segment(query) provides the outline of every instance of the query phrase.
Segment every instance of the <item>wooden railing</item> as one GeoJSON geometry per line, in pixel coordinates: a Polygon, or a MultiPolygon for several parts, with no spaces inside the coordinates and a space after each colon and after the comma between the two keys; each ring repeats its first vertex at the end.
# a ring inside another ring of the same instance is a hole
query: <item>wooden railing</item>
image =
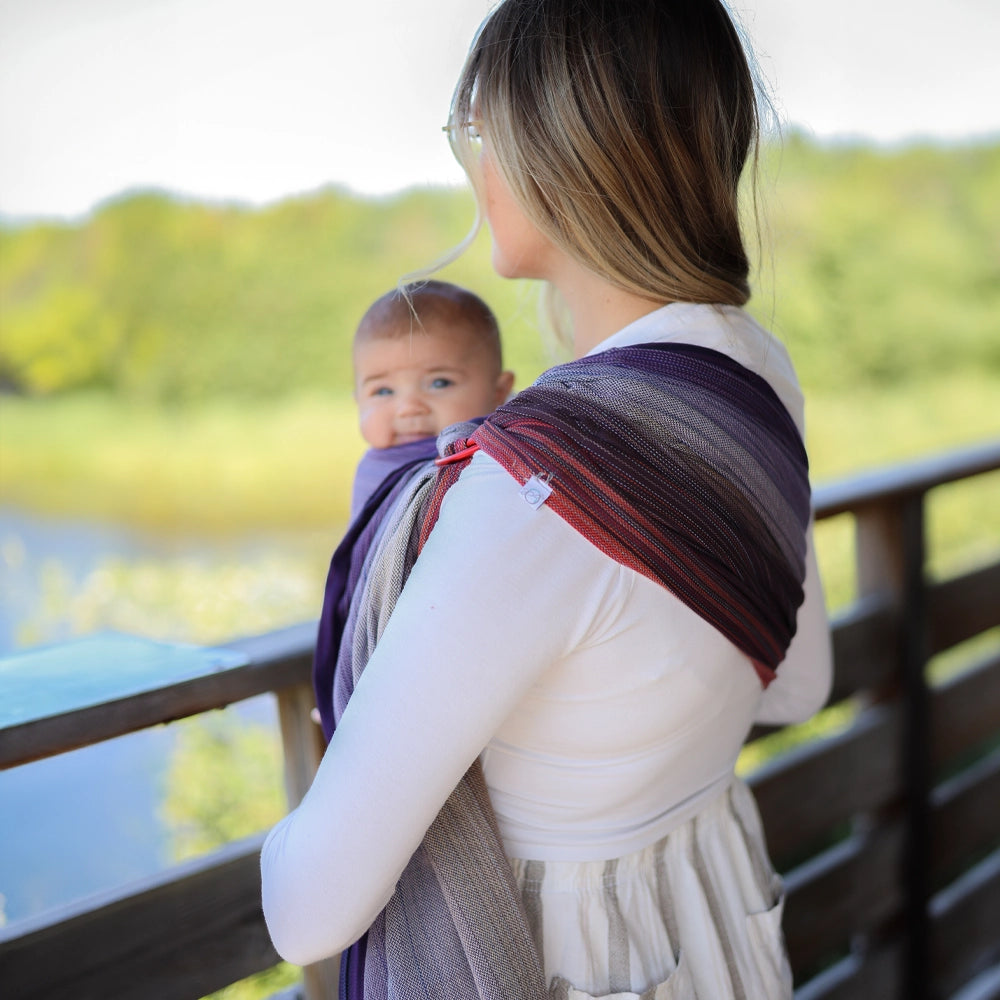
{"type": "Polygon", "coordinates": [[[1000,442],[855,478],[816,491],[817,518],[851,514],[855,527],[858,599],[834,620],[835,683],[830,703],[855,709],[846,730],[773,759],[751,778],[776,862],[795,859],[786,876],[788,891],[784,927],[801,1000],[946,1000],[966,988],[979,1000],[1000,997],[1000,641],[987,642],[985,651],[945,682],[932,686],[926,669],[929,659],[1000,624],[1000,538],[993,539],[993,562],[947,580],[930,581],[925,566],[927,495],[937,487],[1000,469],[1000,442]]]}
{"type": "MultiPolygon", "coordinates": [[[[0,929],[0,996],[5,1000],[36,1000],[134,998],[138,1000],[194,1000],[279,962],[264,925],[260,900],[259,857],[263,832],[155,876],[0,929]]],[[[0,731],[0,768],[15,766],[271,692],[276,695],[284,749],[285,783],[290,806],[296,804],[309,786],[322,752],[318,728],[309,717],[312,706],[311,667],[315,625],[311,623],[227,643],[227,650],[245,654],[246,664],[154,688],[92,708],[42,718],[0,731]]],[[[304,969],[304,982],[309,1000],[336,997],[337,962],[331,961],[304,969]]]]}
{"type": "MultiPolygon", "coordinates": [[[[927,663],[938,653],[1000,626],[1000,538],[987,564],[949,579],[929,580],[925,565],[927,495],[938,487],[1000,470],[999,441],[819,488],[815,500],[818,520],[848,514],[855,522],[858,598],[834,618],[835,684],[831,702],[845,718],[836,732],[779,753],[750,776],[763,816],[773,858],[784,872],[788,892],[784,926],[800,1000],[997,1000],[1000,996],[1000,641],[987,635],[975,660],[938,685],[928,682],[927,663]]],[[[263,924],[258,893],[261,834],[142,882],[0,929],[0,993],[6,1000],[114,998],[193,1000],[277,962],[263,924]]],[[[248,663],[84,710],[0,730],[0,768],[12,766],[269,692],[278,698],[289,800],[296,803],[308,785],[322,750],[308,713],[313,703],[309,679],[314,627],[310,624],[228,644],[247,655],[248,663]]],[[[336,996],[334,962],[304,969],[304,991],[311,1000],[336,996]]]]}

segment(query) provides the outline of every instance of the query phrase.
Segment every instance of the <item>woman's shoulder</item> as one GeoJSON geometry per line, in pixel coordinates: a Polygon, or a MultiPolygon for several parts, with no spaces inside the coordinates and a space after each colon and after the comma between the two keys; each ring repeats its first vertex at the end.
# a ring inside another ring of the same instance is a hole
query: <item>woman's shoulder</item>
{"type": "Polygon", "coordinates": [[[667,588],[611,557],[545,504],[535,506],[521,495],[521,485],[494,459],[478,451],[446,496],[439,520],[418,563],[425,559],[425,571],[432,563],[424,557],[433,548],[433,564],[439,568],[462,566],[468,589],[475,589],[484,601],[498,588],[518,591],[518,627],[528,630],[553,629],[565,631],[565,652],[628,634],[645,649],[697,645],[703,658],[727,658],[736,647],[667,588]]]}
{"type": "Polygon", "coordinates": [[[734,306],[681,302],[674,302],[654,310],[608,338],[592,352],[647,343],[666,344],[684,344],[703,347],[723,354],[765,379],[788,410],[801,433],[803,428],[803,398],[791,357],[782,341],[753,317],[746,309],[734,306]]]}
{"type": "Polygon", "coordinates": [[[519,560],[549,567],[539,580],[540,584],[556,577],[577,578],[580,586],[620,588],[622,566],[601,551],[547,504],[546,499],[526,488],[499,463],[483,451],[477,451],[456,482],[444,496],[439,519],[429,537],[427,545],[436,540],[443,547],[472,551],[482,565],[488,565],[490,559],[519,560]]]}

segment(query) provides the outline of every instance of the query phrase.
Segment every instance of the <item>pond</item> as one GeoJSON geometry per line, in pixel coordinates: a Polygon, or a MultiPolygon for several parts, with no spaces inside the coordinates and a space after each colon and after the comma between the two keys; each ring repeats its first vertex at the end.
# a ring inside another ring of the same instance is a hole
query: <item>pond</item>
{"type": "MultiPolygon", "coordinates": [[[[216,643],[316,617],[328,560],[339,531],[230,540],[164,539],[105,524],[46,518],[0,507],[0,655],[109,628],[166,640],[216,643]]],[[[162,726],[0,773],[0,921],[12,922],[160,871],[171,864],[177,851],[177,831],[165,816],[168,772],[178,744],[178,726],[162,726]]],[[[215,715],[273,728],[276,724],[272,700],[267,696],[215,715]]]]}

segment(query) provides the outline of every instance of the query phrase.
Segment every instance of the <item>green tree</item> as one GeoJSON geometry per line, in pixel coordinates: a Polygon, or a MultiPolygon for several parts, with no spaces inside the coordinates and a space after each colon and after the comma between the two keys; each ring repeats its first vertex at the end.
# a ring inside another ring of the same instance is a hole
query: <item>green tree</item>
{"type": "MultiPolygon", "coordinates": [[[[348,355],[352,331],[369,302],[407,273],[426,266],[462,239],[474,217],[473,196],[463,189],[414,190],[386,199],[362,199],[333,187],[256,210],[175,200],[162,193],[132,194],[104,205],[77,224],[0,227],[0,383],[34,396],[100,387],[137,399],[186,402],[221,394],[255,400],[313,390],[343,392],[350,386],[348,355]]],[[[807,387],[889,386],[924,373],[1000,370],[1000,143],[879,149],[856,145],[821,145],[793,133],[782,146],[764,150],[764,213],[771,237],[752,307],[790,346],[807,387]]],[[[480,291],[499,313],[509,362],[523,385],[551,360],[539,340],[535,289],[493,275],[485,236],[443,274],[480,291]]]]}

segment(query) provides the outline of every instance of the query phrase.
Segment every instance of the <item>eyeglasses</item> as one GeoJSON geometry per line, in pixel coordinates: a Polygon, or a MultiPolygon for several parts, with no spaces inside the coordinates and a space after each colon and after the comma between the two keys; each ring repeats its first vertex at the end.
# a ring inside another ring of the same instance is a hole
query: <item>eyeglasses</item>
{"type": "Polygon", "coordinates": [[[442,127],[442,131],[448,134],[449,140],[453,145],[458,141],[463,141],[473,153],[478,155],[481,151],[483,143],[481,129],[483,122],[479,120],[470,120],[459,123],[450,123],[442,127]],[[459,140],[458,132],[464,136],[463,140],[459,140]]]}

